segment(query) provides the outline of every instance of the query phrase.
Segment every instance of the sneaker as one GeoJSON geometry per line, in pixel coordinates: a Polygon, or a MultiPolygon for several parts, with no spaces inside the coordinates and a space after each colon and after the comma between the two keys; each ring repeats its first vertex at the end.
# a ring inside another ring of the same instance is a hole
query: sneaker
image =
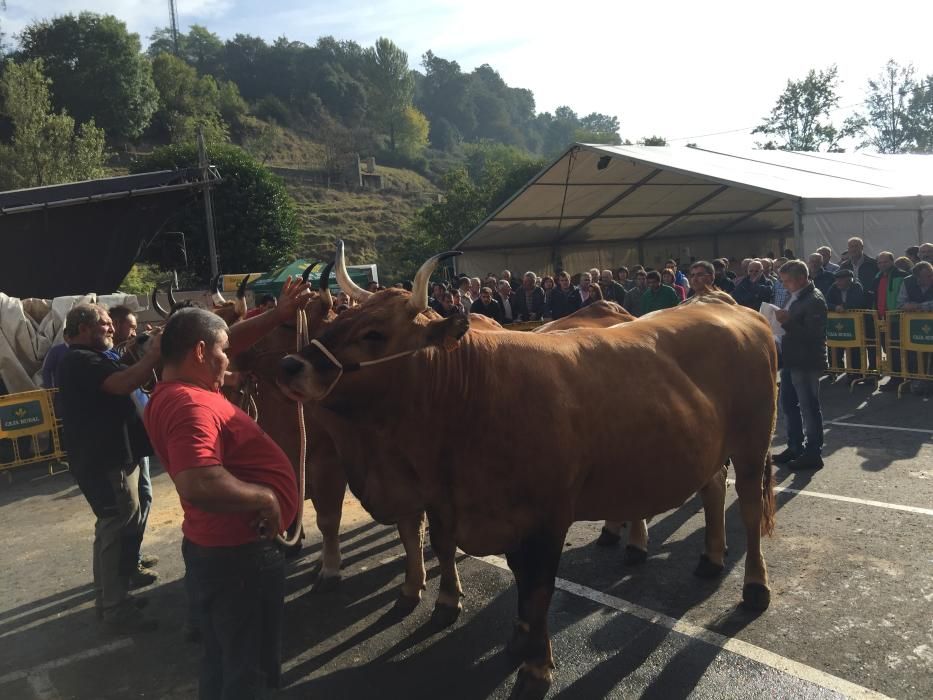
{"type": "Polygon", "coordinates": [[[158,627],[158,621],[147,617],[138,609],[133,600],[129,600],[115,608],[105,612],[103,618],[103,624],[112,632],[116,634],[124,634],[145,633],[155,631],[158,627]]]}
{"type": "Polygon", "coordinates": [[[149,554],[141,554],[139,558],[139,566],[143,568],[149,569],[154,567],[159,563],[160,559],[157,555],[149,554]]]}
{"type": "Polygon", "coordinates": [[[800,455],[799,451],[788,447],[782,452],[772,457],[772,461],[776,464],[786,464],[794,460],[800,455]]]}
{"type": "Polygon", "coordinates": [[[804,453],[795,459],[786,464],[786,469],[793,471],[801,470],[799,471],[810,470],[815,471],[823,468],[824,463],[820,455],[816,454],[808,454],[804,453]]]}
{"type": "Polygon", "coordinates": [[[152,584],[159,578],[156,572],[146,568],[138,564],[136,569],[129,577],[129,581],[128,586],[129,590],[134,590],[148,586],[152,584]]]}

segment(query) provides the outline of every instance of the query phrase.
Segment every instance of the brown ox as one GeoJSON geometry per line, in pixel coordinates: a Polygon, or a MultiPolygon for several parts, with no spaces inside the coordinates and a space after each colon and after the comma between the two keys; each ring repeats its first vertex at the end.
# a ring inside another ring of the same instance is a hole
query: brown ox
{"type": "Polygon", "coordinates": [[[423,315],[427,299],[426,279],[417,279],[412,293],[389,288],[335,319],[308,347],[282,361],[279,380],[289,394],[313,405],[316,420],[332,437],[355,495],[376,520],[387,522],[425,510],[430,520],[432,544],[452,553],[457,545],[474,556],[505,552],[518,586],[519,614],[510,648],[522,657],[516,697],[538,697],[549,688],[553,661],[546,620],[566,531],[575,520],[634,520],[677,507],[714,477],[730,456],[748,544],[742,602],[759,611],[770,605],[770,590],[759,538],[774,527],[773,476],[767,462],[775,415],[777,357],[769,328],[759,314],[738,306],[695,304],[627,324],[558,333],[470,333],[468,316],[431,320],[423,315]],[[493,417],[480,409],[499,393],[505,376],[511,390],[525,397],[523,420],[530,425],[549,425],[549,430],[503,434],[493,417]],[[608,419],[616,397],[649,393],[680,395],[678,405],[646,402],[623,429],[608,419]],[[469,426],[441,419],[437,408],[456,404],[475,417],[469,426]],[[615,463],[619,454],[651,455],[651,466],[615,463]],[[744,391],[732,391],[734,376],[742,376],[744,391]],[[554,414],[555,396],[562,397],[559,422],[554,414]],[[716,346],[715,354],[696,350],[716,346]]]}
{"type": "MultiPolygon", "coordinates": [[[[216,277],[212,282],[212,311],[220,317],[230,326],[244,318],[247,311],[245,296],[247,284],[251,276],[247,275],[241,282],[237,289],[235,301],[227,301],[220,292],[220,276],[216,277]]],[[[192,305],[189,301],[177,302],[174,297],[171,282],[155,286],[151,295],[152,308],[165,320],[179,308],[192,305]],[[164,285],[166,289],[166,294],[169,305],[169,310],[164,309],[159,302],[158,293],[164,285]]]]}

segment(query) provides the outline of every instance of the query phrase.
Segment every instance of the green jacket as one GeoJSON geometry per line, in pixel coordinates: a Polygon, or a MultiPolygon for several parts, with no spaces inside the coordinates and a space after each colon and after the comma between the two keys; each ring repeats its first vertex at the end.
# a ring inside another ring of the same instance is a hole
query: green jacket
{"type": "MultiPolygon", "coordinates": [[[[893,268],[888,277],[887,286],[886,309],[878,311],[890,310],[893,311],[897,309],[897,300],[906,274],[897,268],[893,268]]],[[[879,272],[875,278],[874,298],[876,306],[879,296],[879,289],[882,276],[883,273],[879,272]]]]}
{"type": "Polygon", "coordinates": [[[679,297],[674,289],[668,285],[662,284],[655,292],[649,288],[644,291],[641,298],[641,309],[642,315],[658,310],[677,306],[680,302],[679,297]]]}

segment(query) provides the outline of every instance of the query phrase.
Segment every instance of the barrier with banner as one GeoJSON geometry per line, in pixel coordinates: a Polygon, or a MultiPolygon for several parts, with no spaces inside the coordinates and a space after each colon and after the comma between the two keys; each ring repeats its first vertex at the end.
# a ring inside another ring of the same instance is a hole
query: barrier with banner
{"type": "Polygon", "coordinates": [[[55,414],[52,398],[53,391],[45,390],[35,390],[0,397],[0,472],[33,463],[59,461],[65,457],[59,434],[60,423],[55,414]]]}
{"type": "Polygon", "coordinates": [[[826,326],[826,342],[828,349],[829,371],[836,373],[845,373],[859,377],[852,385],[864,380],[873,379],[878,382],[881,376],[881,355],[876,332],[877,324],[874,312],[867,310],[854,310],[842,312],[828,312],[826,326]]]}
{"type": "MultiPolygon", "coordinates": [[[[907,380],[933,381],[933,313],[910,311],[887,312],[883,325],[883,330],[885,350],[884,373],[907,380]]],[[[898,390],[899,397],[906,384],[902,384],[898,390]]]]}

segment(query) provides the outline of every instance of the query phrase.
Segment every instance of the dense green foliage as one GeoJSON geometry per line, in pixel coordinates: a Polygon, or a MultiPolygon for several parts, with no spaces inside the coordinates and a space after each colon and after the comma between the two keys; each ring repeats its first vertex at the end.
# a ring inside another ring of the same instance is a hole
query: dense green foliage
{"type": "MultiPolygon", "coordinates": [[[[298,228],[294,203],[288,195],[282,181],[237,146],[213,145],[208,147],[209,160],[221,174],[224,181],[214,189],[214,214],[220,271],[231,273],[270,269],[294,255],[298,242],[298,228]]],[[[179,230],[186,234],[189,267],[203,282],[209,278],[208,248],[203,207],[195,205],[184,208],[170,224],[170,230],[179,230]]],[[[134,165],[133,172],[141,172],[197,166],[197,154],[194,145],[173,145],[160,148],[134,165]]]]}
{"type": "Polygon", "coordinates": [[[99,177],[103,174],[105,155],[105,141],[103,131],[95,126],[93,118],[76,129],[75,120],[66,114],[53,112],[49,92],[49,80],[44,76],[41,60],[21,63],[8,62],[0,80],[0,114],[8,118],[14,128],[10,145],[0,144],[0,189],[17,189],[99,177]]]}

